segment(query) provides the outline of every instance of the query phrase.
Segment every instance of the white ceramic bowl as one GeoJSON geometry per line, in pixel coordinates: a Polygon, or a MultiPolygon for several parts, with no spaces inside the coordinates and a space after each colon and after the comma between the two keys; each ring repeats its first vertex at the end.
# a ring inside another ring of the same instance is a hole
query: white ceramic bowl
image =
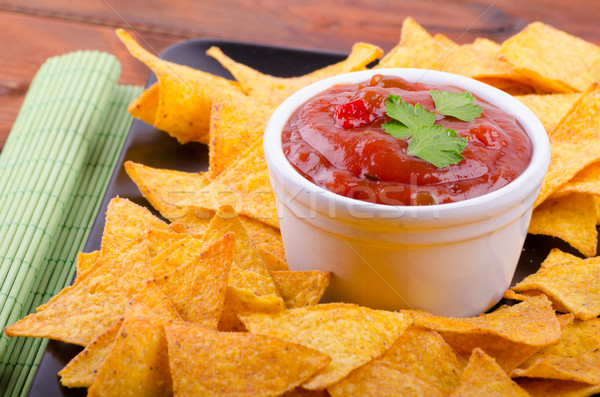
{"type": "Polygon", "coordinates": [[[488,85],[465,77],[442,72],[416,69],[379,69],[340,75],[320,81],[298,91],[279,106],[270,119],[264,136],[264,149],[272,185],[276,196],[279,220],[288,264],[292,270],[322,269],[331,271],[333,275],[324,300],[351,302],[379,309],[421,309],[437,315],[459,317],[472,316],[487,310],[499,301],[503,293],[509,286],[517,265],[527,232],[533,206],[549,164],[550,152],[548,137],[541,123],[530,110],[513,97],[488,85]],[[466,90],[514,115],[522,125],[533,144],[532,160],[524,173],[507,185],[498,190],[479,197],[453,203],[427,206],[393,206],[369,203],[337,195],[314,184],[296,172],[283,153],[281,139],[282,128],[296,109],[317,94],[335,85],[368,81],[374,74],[397,76],[412,82],[449,85],[466,90]]]}

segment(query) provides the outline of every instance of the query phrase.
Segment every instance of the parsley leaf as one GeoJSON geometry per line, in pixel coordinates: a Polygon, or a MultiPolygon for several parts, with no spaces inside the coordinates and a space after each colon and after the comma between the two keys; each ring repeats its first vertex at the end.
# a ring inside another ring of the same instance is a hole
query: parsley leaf
{"type": "Polygon", "coordinates": [[[471,121],[480,116],[483,110],[481,106],[474,104],[475,98],[471,93],[467,91],[460,93],[445,91],[440,91],[430,90],[430,93],[435,103],[437,113],[447,116],[451,116],[464,121],[471,121]]]}
{"type": "Polygon", "coordinates": [[[395,138],[400,139],[409,138],[413,134],[411,129],[410,129],[398,121],[396,120],[391,120],[390,122],[381,124],[384,131],[391,135],[395,138]]]}
{"type": "Polygon", "coordinates": [[[385,103],[386,105],[386,111],[387,115],[403,124],[410,129],[416,128],[422,125],[433,125],[436,120],[436,114],[428,111],[419,104],[415,105],[410,104],[404,101],[398,95],[389,95],[385,103]]]}
{"type": "Polygon", "coordinates": [[[412,137],[407,149],[407,154],[415,156],[429,162],[439,168],[445,167],[451,164],[457,163],[464,159],[461,153],[468,143],[468,139],[464,137],[458,137],[456,131],[450,128],[446,129],[440,125],[423,125],[414,130],[412,137]]]}
{"type": "Polygon", "coordinates": [[[455,117],[464,121],[471,121],[480,116],[483,110],[480,106],[474,105],[475,97],[469,92],[459,93],[429,90],[436,106],[434,113],[429,111],[419,104],[413,105],[404,101],[398,95],[389,95],[386,101],[386,113],[392,120],[381,125],[385,132],[398,139],[411,139],[407,148],[407,154],[420,158],[439,168],[458,163],[464,159],[462,152],[468,143],[468,138],[457,136],[457,131],[435,124],[438,114],[455,117]]]}

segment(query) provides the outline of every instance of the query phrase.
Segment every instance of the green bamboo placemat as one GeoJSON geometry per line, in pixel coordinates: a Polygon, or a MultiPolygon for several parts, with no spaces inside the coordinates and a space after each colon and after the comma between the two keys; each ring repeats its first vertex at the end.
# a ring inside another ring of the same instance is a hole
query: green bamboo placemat
{"type": "MultiPolygon", "coordinates": [[[[76,256],[85,243],[132,121],[126,109],[128,104],[141,93],[142,87],[116,85],[121,65],[109,54],[90,51],[82,51],[50,59],[43,64],[32,83],[0,157],[0,326],[9,325],[31,312],[71,282],[76,256]]],[[[30,386],[47,343],[45,339],[23,338],[7,338],[3,333],[0,339],[0,388],[5,396],[27,395],[30,386]]]]}

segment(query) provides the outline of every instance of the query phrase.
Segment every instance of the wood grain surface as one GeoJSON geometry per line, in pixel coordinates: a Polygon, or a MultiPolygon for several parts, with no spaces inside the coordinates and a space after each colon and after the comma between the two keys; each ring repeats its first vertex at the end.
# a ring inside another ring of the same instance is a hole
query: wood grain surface
{"type": "Polygon", "coordinates": [[[600,0],[474,0],[470,1],[414,0],[285,0],[32,0],[0,0],[0,148],[4,144],[32,78],[39,67],[47,57],[82,49],[96,49],[114,54],[122,64],[121,84],[143,84],[148,73],[146,68],[128,55],[113,33],[117,26],[137,32],[156,53],[182,39],[198,37],[227,39],[323,50],[346,51],[357,41],[370,42],[388,50],[398,42],[402,20],[410,15],[431,32],[445,34],[459,43],[471,42],[475,37],[485,37],[500,42],[517,32],[530,22],[539,20],[600,45],[600,0]]]}

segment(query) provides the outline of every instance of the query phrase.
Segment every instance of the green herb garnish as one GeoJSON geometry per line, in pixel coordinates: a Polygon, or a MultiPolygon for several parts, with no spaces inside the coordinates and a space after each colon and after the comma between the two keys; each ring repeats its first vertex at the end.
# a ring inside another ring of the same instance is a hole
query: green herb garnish
{"type": "Polygon", "coordinates": [[[398,139],[411,138],[407,150],[407,154],[417,157],[429,162],[439,168],[458,163],[465,158],[461,154],[468,142],[467,138],[458,136],[455,130],[434,124],[438,114],[454,117],[464,121],[471,121],[480,116],[483,109],[479,105],[474,105],[475,97],[469,92],[459,93],[429,90],[436,105],[435,112],[428,111],[419,104],[414,105],[404,102],[398,95],[389,95],[386,101],[386,113],[392,120],[382,125],[383,130],[398,139]]]}
{"type": "Polygon", "coordinates": [[[463,121],[472,121],[481,115],[483,108],[474,104],[476,98],[468,91],[461,93],[446,91],[440,91],[430,90],[430,93],[435,103],[437,113],[447,116],[455,117],[463,121]]]}

